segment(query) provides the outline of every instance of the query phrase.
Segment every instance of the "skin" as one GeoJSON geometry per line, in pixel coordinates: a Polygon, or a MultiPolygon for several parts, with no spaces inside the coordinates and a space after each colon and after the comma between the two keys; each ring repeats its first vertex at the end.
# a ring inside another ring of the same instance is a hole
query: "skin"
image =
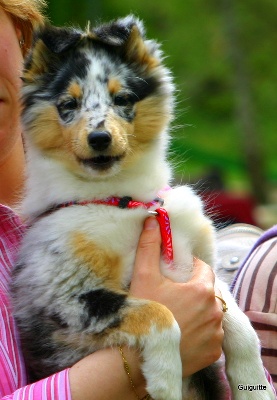
{"type": "MultiPolygon", "coordinates": [[[[134,274],[131,287],[131,294],[138,297],[151,299],[163,303],[171,310],[179,324],[182,331],[182,337],[180,349],[183,362],[183,375],[187,376],[217,360],[221,353],[221,348],[223,337],[221,304],[218,304],[214,296],[214,275],[210,268],[200,260],[195,260],[194,276],[187,284],[177,284],[163,277],[159,270],[160,248],[161,240],[157,221],[153,218],[149,218],[146,222],[138,247],[134,274]]],[[[24,186],[24,171],[25,161],[19,116],[20,108],[18,98],[20,83],[20,73],[23,60],[19,43],[22,34],[19,27],[15,26],[10,18],[0,6],[0,75],[0,203],[12,206],[19,200],[21,192],[24,186]]],[[[124,370],[121,356],[118,350],[109,348],[97,352],[83,359],[71,368],[69,374],[70,384],[73,400],[122,399],[137,399],[124,370]]],[[[145,381],[140,370],[140,356],[136,349],[124,348],[124,353],[131,369],[132,378],[140,398],[146,394],[145,387],[145,381]]]]}
{"type": "Polygon", "coordinates": [[[20,85],[20,72],[22,68],[23,59],[19,44],[19,40],[22,35],[20,29],[14,26],[9,16],[0,8],[0,59],[2,60],[0,64],[0,165],[0,202],[9,205],[13,205],[16,201],[23,187],[23,182],[24,166],[25,162],[24,157],[24,152],[21,134],[21,129],[19,119],[19,113],[20,109],[19,104],[18,97],[20,85]]]}

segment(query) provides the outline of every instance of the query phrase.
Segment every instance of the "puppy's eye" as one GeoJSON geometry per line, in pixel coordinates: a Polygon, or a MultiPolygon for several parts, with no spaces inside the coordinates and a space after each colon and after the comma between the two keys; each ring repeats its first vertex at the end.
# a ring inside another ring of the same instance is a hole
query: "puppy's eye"
{"type": "Polygon", "coordinates": [[[65,123],[69,123],[73,120],[74,116],[74,109],[75,111],[78,107],[78,103],[77,99],[73,98],[69,98],[69,99],[64,100],[57,104],[56,106],[59,114],[61,118],[65,123]]]}
{"type": "Polygon", "coordinates": [[[117,106],[126,106],[133,105],[135,102],[132,96],[130,95],[118,95],[114,97],[114,104],[117,106]]]}
{"type": "Polygon", "coordinates": [[[75,110],[78,106],[77,100],[75,98],[71,98],[63,101],[59,104],[58,103],[57,107],[59,111],[59,112],[75,110]]]}

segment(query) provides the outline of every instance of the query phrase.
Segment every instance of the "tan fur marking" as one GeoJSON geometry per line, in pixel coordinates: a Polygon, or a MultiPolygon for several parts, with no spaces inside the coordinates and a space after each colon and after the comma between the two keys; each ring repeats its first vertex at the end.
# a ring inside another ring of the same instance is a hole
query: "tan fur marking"
{"type": "Polygon", "coordinates": [[[147,49],[138,29],[136,26],[134,26],[128,40],[127,45],[127,56],[128,58],[136,61],[147,66],[147,69],[151,69],[157,67],[159,64],[159,60],[150,55],[147,49]]]}
{"type": "Polygon", "coordinates": [[[72,82],[68,88],[68,91],[69,95],[77,99],[80,99],[82,96],[82,90],[80,86],[77,82],[72,82]]]}
{"type": "Polygon", "coordinates": [[[107,115],[105,123],[105,127],[112,135],[112,141],[111,154],[118,155],[124,153],[128,150],[128,135],[130,135],[134,132],[131,124],[121,118],[113,112],[111,112],[107,115]]]}
{"type": "Polygon", "coordinates": [[[134,139],[137,143],[144,144],[153,140],[167,125],[171,118],[171,115],[163,103],[164,99],[159,97],[150,97],[152,98],[147,98],[137,104],[136,117],[134,123],[134,139]]]}
{"type": "Polygon", "coordinates": [[[85,349],[92,345],[105,346],[115,344],[122,339],[122,334],[126,333],[138,337],[149,334],[151,327],[155,326],[158,331],[171,328],[174,322],[173,314],[163,305],[155,302],[149,302],[135,308],[129,308],[120,326],[120,329],[112,327],[106,331],[106,336],[101,335],[94,337],[89,334],[79,335],[81,334],[72,334],[69,336],[62,331],[55,332],[55,340],[62,343],[75,347],[77,342],[79,349],[82,345],[85,349]]]}
{"type": "Polygon", "coordinates": [[[92,149],[89,147],[87,139],[88,133],[87,125],[87,121],[85,117],[83,117],[69,127],[64,129],[64,136],[66,139],[71,152],[72,152],[77,156],[82,159],[88,158],[92,157],[92,149]]]}
{"type": "Polygon", "coordinates": [[[88,30],[89,29],[91,28],[89,26],[88,28],[85,36],[83,37],[86,37],[91,40],[99,40],[97,36],[94,32],[88,30]]]}
{"type": "Polygon", "coordinates": [[[43,105],[36,110],[36,124],[28,130],[28,135],[30,135],[34,144],[41,150],[45,152],[50,157],[64,163],[73,173],[78,174],[79,169],[81,168],[76,157],[80,156],[89,157],[91,156],[87,148],[87,139],[86,141],[87,134],[84,126],[85,124],[83,120],[82,120],[70,127],[64,127],[60,125],[56,108],[52,106],[43,105]],[[76,136],[80,135],[83,139],[76,146],[76,136]],[[77,146],[79,153],[75,147],[77,146]]]}
{"type": "Polygon", "coordinates": [[[143,305],[138,308],[133,309],[125,318],[121,326],[121,330],[132,334],[137,336],[149,334],[150,329],[154,324],[159,331],[160,331],[166,328],[170,328],[173,324],[174,318],[172,314],[166,307],[161,304],[154,302],[150,302],[143,305]]]}
{"type": "Polygon", "coordinates": [[[43,149],[55,149],[61,147],[63,144],[62,130],[58,121],[57,112],[54,106],[50,105],[42,105],[40,111],[39,107],[36,111],[36,122],[28,131],[28,135],[32,136],[32,140],[38,148],[43,149]]]}
{"type": "Polygon", "coordinates": [[[199,227],[197,234],[197,239],[194,243],[194,247],[192,251],[192,252],[195,256],[200,258],[211,266],[214,262],[213,255],[214,254],[214,250],[213,246],[208,246],[203,247],[202,243],[213,243],[213,239],[214,231],[211,222],[207,219],[205,223],[202,217],[203,224],[199,227]],[[207,242],[207,238],[209,238],[209,242],[207,242]]]}
{"type": "Polygon", "coordinates": [[[28,71],[23,74],[24,78],[28,81],[34,81],[36,76],[38,76],[43,74],[48,71],[47,62],[47,57],[49,53],[49,51],[41,40],[36,43],[36,44],[35,48],[33,50],[31,67],[29,67],[28,71]]]}
{"type": "Polygon", "coordinates": [[[74,256],[78,258],[83,263],[90,267],[94,274],[99,278],[105,282],[106,287],[115,289],[116,288],[120,288],[121,274],[121,260],[119,256],[112,251],[104,249],[99,246],[90,239],[82,232],[76,232],[71,240],[72,249],[74,256]]]}
{"type": "Polygon", "coordinates": [[[109,80],[108,85],[108,89],[109,91],[112,95],[115,94],[120,91],[121,88],[121,84],[117,79],[113,78],[109,80]]]}

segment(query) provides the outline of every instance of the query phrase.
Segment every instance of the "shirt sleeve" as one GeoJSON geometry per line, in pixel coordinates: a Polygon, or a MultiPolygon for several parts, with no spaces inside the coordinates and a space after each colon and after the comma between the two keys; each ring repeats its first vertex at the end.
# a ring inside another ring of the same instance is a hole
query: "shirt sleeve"
{"type": "Polygon", "coordinates": [[[247,315],[258,335],[261,342],[261,353],[264,365],[270,374],[276,389],[277,387],[277,300],[276,296],[277,292],[277,238],[274,237],[258,246],[251,254],[237,277],[234,288],[233,293],[241,310],[247,315]]]}
{"type": "Polygon", "coordinates": [[[27,380],[24,361],[20,349],[20,344],[18,340],[15,323],[9,311],[10,309],[7,296],[0,290],[0,366],[0,400],[71,400],[71,395],[69,383],[69,368],[32,384],[27,385],[27,380]]]}
{"type": "Polygon", "coordinates": [[[71,400],[71,395],[69,381],[69,369],[64,370],[49,377],[28,385],[24,360],[22,355],[15,322],[11,312],[9,293],[9,286],[10,276],[16,253],[24,228],[18,217],[8,208],[0,205],[0,400],[71,400]]]}
{"type": "Polygon", "coordinates": [[[69,369],[66,369],[47,378],[41,380],[37,382],[26,386],[17,390],[13,393],[2,398],[1,400],[71,400],[71,397],[68,374],[69,376],[69,369]]]}

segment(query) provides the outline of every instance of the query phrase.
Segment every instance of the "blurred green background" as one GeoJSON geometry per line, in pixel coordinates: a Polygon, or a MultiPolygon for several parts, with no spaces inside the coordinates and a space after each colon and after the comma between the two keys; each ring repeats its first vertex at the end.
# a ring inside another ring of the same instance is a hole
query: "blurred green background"
{"type": "Polygon", "coordinates": [[[93,24],[120,17],[132,12],[145,22],[148,37],[158,39],[167,57],[166,62],[174,74],[177,91],[177,100],[176,119],[173,125],[172,134],[171,158],[175,167],[176,180],[193,183],[210,175],[219,174],[227,191],[252,195],[258,204],[269,204],[272,208],[277,202],[277,164],[276,160],[277,136],[277,95],[276,91],[277,73],[277,0],[173,0],[169,1],[157,0],[48,0],[48,12],[51,22],[57,25],[79,25],[84,28],[88,19],[93,24]]]}

